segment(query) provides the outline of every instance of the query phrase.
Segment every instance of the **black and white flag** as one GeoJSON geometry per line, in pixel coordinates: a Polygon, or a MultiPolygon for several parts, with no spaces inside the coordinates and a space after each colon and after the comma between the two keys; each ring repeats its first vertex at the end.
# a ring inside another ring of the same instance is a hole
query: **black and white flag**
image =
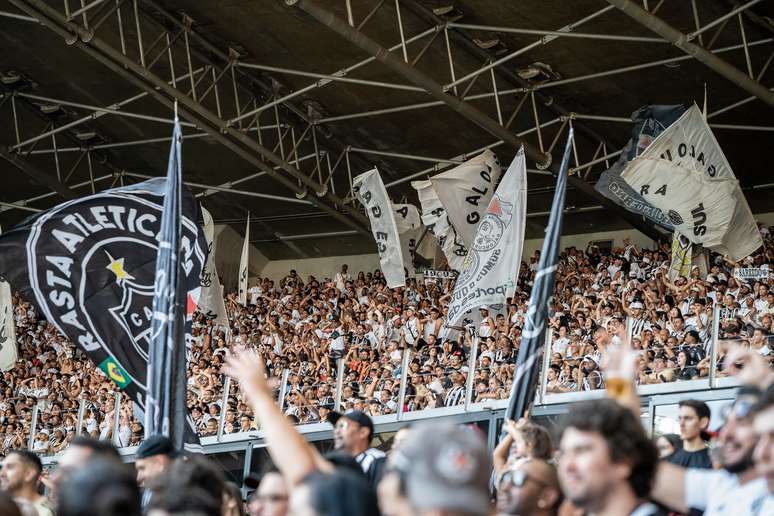
{"type": "Polygon", "coordinates": [[[246,224],[246,230],[240,260],[240,264],[238,274],[238,301],[240,305],[245,306],[247,305],[249,266],[249,238],[250,218],[249,211],[248,213],[246,224]]]}
{"type": "Polygon", "coordinates": [[[695,244],[699,244],[735,261],[740,261],[761,247],[763,243],[753,215],[731,167],[698,106],[694,104],[675,122],[659,134],[653,142],[626,167],[620,176],[649,203],[667,213],[675,229],[695,244]]]}
{"type": "Polygon", "coordinates": [[[642,216],[670,231],[674,231],[675,226],[668,209],[666,213],[649,202],[620,176],[632,160],[644,152],[651,143],[669,126],[673,123],[686,111],[682,105],[647,105],[640,108],[632,114],[633,126],[630,139],[616,162],[607,170],[603,172],[595,185],[595,189],[617,204],[631,212],[642,216]]]}
{"type": "Polygon", "coordinates": [[[378,170],[375,168],[354,178],[352,182],[354,194],[363,205],[368,216],[380,259],[380,265],[386,280],[387,287],[392,288],[405,285],[405,273],[398,229],[396,223],[394,208],[388,196],[378,170]]]}
{"type": "Polygon", "coordinates": [[[208,248],[208,254],[206,262],[201,274],[201,279],[200,283],[202,288],[199,306],[200,311],[207,317],[213,319],[216,324],[228,331],[229,327],[229,323],[224,301],[223,289],[219,278],[215,261],[214,223],[212,217],[208,211],[201,205],[201,209],[204,225],[204,233],[208,248]]]}
{"type": "MultiPolygon", "coordinates": [[[[146,397],[153,297],[155,292],[156,268],[164,198],[167,193],[165,179],[157,178],[145,182],[104,191],[62,204],[26,220],[0,237],[0,275],[26,299],[35,303],[43,317],[74,343],[121,389],[142,409],[146,410],[146,397]]],[[[206,243],[202,232],[196,223],[197,204],[189,190],[182,188],[182,219],[179,235],[179,262],[180,288],[185,301],[184,323],[186,337],[190,334],[190,317],[198,303],[200,273],[206,257],[206,243]]]]}
{"type": "Polygon", "coordinates": [[[12,292],[9,284],[4,281],[0,281],[0,371],[7,371],[14,367],[17,360],[17,345],[14,318],[15,314],[12,302],[12,292]]]}
{"type": "Polygon", "coordinates": [[[484,211],[473,242],[468,252],[450,300],[447,318],[447,325],[455,326],[465,314],[482,306],[505,303],[507,294],[515,290],[521,259],[526,218],[527,190],[526,163],[523,146],[517,152],[503,179],[484,211]]]}
{"type": "Polygon", "coordinates": [[[152,313],[147,381],[147,402],[145,410],[145,437],[160,434],[170,438],[177,449],[181,451],[185,443],[197,444],[199,440],[186,408],[186,342],[184,326],[187,318],[188,301],[184,268],[191,265],[185,262],[181,247],[182,239],[182,177],[181,148],[182,136],[179,122],[176,116],[165,184],[165,192],[158,241],[152,313]]]}
{"type": "Polygon", "coordinates": [[[399,235],[404,266],[407,270],[409,276],[413,276],[417,273],[414,264],[417,250],[417,243],[421,236],[423,229],[420,216],[419,211],[413,204],[393,204],[394,216],[399,235]]]}
{"type": "Polygon", "coordinates": [[[421,219],[428,232],[435,237],[446,258],[450,268],[457,271],[461,270],[463,262],[467,253],[467,249],[460,236],[452,225],[449,217],[430,181],[414,181],[410,184],[417,192],[422,212],[421,219]]]}
{"type": "Polygon", "coordinates": [[[543,347],[548,320],[549,303],[553,292],[555,275],[557,268],[565,200],[568,166],[574,131],[570,129],[557,179],[551,210],[536,274],[525,319],[521,343],[517,357],[516,367],[505,417],[516,420],[522,417],[534,399],[539,373],[540,365],[539,356],[545,351],[543,347]]]}
{"type": "Polygon", "coordinates": [[[498,158],[491,150],[487,149],[481,154],[445,172],[436,175],[430,178],[431,185],[448,215],[449,221],[464,244],[469,249],[472,245],[479,225],[486,215],[487,208],[502,174],[502,170],[498,158]]]}

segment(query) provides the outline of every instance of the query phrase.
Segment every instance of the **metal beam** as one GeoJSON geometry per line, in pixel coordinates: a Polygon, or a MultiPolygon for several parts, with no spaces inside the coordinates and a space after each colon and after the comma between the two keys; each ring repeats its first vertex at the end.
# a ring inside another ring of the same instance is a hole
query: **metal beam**
{"type": "Polygon", "coordinates": [[[47,187],[61,196],[65,199],[70,200],[77,198],[79,196],[68,187],[62,183],[55,177],[39,169],[35,166],[19,156],[4,149],[0,149],[0,156],[12,165],[40,184],[47,187]]]}
{"type": "MultiPolygon", "coordinates": [[[[323,187],[292,166],[286,161],[236,129],[227,126],[226,122],[187,95],[169,85],[154,74],[83,28],[67,21],[64,15],[40,0],[9,0],[12,4],[26,13],[43,21],[45,26],[71,41],[74,33],[77,37],[73,45],[105,66],[129,83],[138,87],[171,110],[175,107],[175,100],[179,103],[178,111],[182,117],[192,122],[207,132],[217,141],[243,159],[265,172],[276,181],[297,194],[305,197],[308,188],[318,192],[324,191],[323,187]],[[302,187],[264,162],[262,158],[268,159],[306,187],[302,187]]],[[[315,195],[310,197],[311,202],[327,212],[340,221],[366,235],[371,235],[366,218],[354,208],[345,204],[343,200],[326,192],[324,196],[327,202],[315,195]],[[337,206],[342,207],[347,213],[340,213],[337,206]]]]}
{"type": "MultiPolygon", "coordinates": [[[[473,38],[465,30],[457,28],[449,28],[446,32],[453,40],[475,58],[485,62],[499,61],[498,57],[479,47],[473,38]]],[[[420,18],[433,25],[445,25],[447,21],[437,15],[424,3],[417,0],[402,0],[402,4],[420,18]]],[[[521,78],[512,67],[504,66],[496,66],[496,73],[511,85],[526,88],[532,88],[529,82],[521,78]]],[[[557,116],[567,116],[569,111],[556,102],[554,98],[536,91],[535,95],[545,109],[557,116]]],[[[574,125],[574,129],[596,143],[601,142],[609,148],[623,146],[623,142],[617,145],[608,141],[587,125],[578,123],[574,125]]],[[[563,32],[575,31],[580,26],[614,9],[610,4],[579,20],[559,28],[558,31],[563,32]]],[[[559,36],[545,36],[531,44],[521,48],[520,51],[527,51],[556,39],[559,36]]],[[[500,90],[500,94],[507,94],[506,91],[500,90]]]]}
{"type": "Polygon", "coordinates": [[[374,57],[394,71],[425,90],[432,96],[441,101],[456,112],[497,137],[507,142],[516,148],[524,146],[526,156],[541,165],[547,167],[551,162],[551,156],[542,152],[531,144],[517,137],[475,107],[445,92],[442,86],[422,72],[412,67],[378,43],[314,2],[309,0],[285,0],[288,5],[294,5],[353,44],[374,57]]]}
{"type": "MultiPolygon", "coordinates": [[[[287,5],[296,6],[361,49],[372,55],[391,69],[415,84],[425,89],[433,96],[467,119],[475,123],[491,134],[510,145],[515,149],[523,145],[525,153],[528,157],[538,163],[538,168],[548,168],[551,164],[551,155],[543,152],[521,139],[475,107],[443,91],[443,87],[425,74],[415,69],[374,41],[315,3],[309,0],[286,0],[287,5]]],[[[598,192],[592,185],[575,176],[569,176],[569,183],[591,198],[617,213],[634,227],[655,240],[662,240],[665,236],[650,223],[618,206],[598,192]]]]}
{"type": "Polygon", "coordinates": [[[741,88],[760,99],[768,105],[774,108],[774,94],[762,85],[725,61],[690,41],[689,35],[684,34],[659,18],[648,12],[630,0],[607,0],[610,4],[615,6],[620,10],[642,25],[666,39],[682,50],[741,88]]]}

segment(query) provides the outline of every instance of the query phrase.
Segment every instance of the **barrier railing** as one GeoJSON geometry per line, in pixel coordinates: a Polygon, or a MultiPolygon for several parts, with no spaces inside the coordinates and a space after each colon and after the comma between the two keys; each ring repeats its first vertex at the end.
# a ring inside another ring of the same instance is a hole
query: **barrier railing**
{"type": "MultiPolygon", "coordinates": [[[[293,407],[316,412],[317,417],[301,418],[299,429],[305,435],[331,431],[331,425],[319,419],[329,407],[342,411],[356,407],[368,410],[369,401],[374,407],[373,419],[376,424],[412,420],[428,419],[444,415],[481,412],[505,407],[512,377],[513,359],[498,360],[499,344],[473,337],[468,344],[466,360],[450,368],[428,370],[414,361],[421,355],[414,349],[403,349],[399,368],[390,367],[396,371],[396,377],[384,378],[380,369],[373,380],[354,378],[342,358],[337,361],[334,377],[308,386],[290,379],[294,373],[287,368],[283,371],[276,388],[277,404],[286,412],[293,407]],[[373,381],[381,381],[391,391],[376,400],[365,399],[355,404],[351,400],[367,393],[376,394],[376,388],[369,389],[373,381]],[[446,384],[442,395],[436,391],[434,403],[428,403],[419,398],[428,397],[428,385],[438,388],[435,383],[446,384]],[[456,388],[459,398],[449,398],[451,376],[456,376],[451,388],[456,388]],[[298,399],[298,392],[316,392],[298,399]],[[324,385],[321,391],[326,399],[322,401],[317,389],[324,385]],[[377,414],[375,407],[395,407],[386,410],[382,408],[377,414]],[[458,370],[465,382],[459,385],[458,370]]],[[[588,381],[589,372],[581,368],[589,356],[574,351],[583,347],[573,345],[574,336],[570,336],[570,345],[558,347],[554,331],[547,331],[545,351],[541,361],[540,382],[535,401],[535,405],[552,405],[605,396],[603,384],[597,389],[594,381],[588,381]]],[[[641,383],[637,390],[641,395],[670,394],[735,386],[735,380],[724,377],[722,359],[729,344],[741,339],[725,333],[720,309],[716,304],[707,320],[710,337],[704,345],[707,374],[690,379],[641,383]]],[[[203,444],[252,440],[261,435],[260,422],[256,421],[242,399],[237,383],[224,376],[221,380],[223,389],[218,400],[221,410],[217,417],[217,429],[201,432],[203,444]]],[[[97,406],[110,406],[111,421],[104,419],[98,422],[100,432],[120,447],[139,444],[125,438],[127,419],[132,420],[131,411],[121,409],[126,406],[126,399],[117,392],[108,402],[97,400],[97,406]]],[[[93,401],[80,400],[77,410],[70,410],[66,416],[76,420],[74,434],[86,432],[93,423],[93,401]]],[[[37,403],[32,410],[29,432],[24,433],[25,443],[33,450],[44,413],[37,403]]],[[[632,340],[635,321],[627,318],[625,334],[632,340]]],[[[671,349],[668,354],[670,358],[679,355],[684,349],[671,349]]],[[[646,356],[649,348],[640,350],[646,356]]]]}

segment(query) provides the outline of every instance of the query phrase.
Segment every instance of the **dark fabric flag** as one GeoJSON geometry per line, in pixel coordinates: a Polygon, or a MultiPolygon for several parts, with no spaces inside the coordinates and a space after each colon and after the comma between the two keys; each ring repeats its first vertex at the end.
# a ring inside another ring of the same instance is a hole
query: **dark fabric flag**
{"type": "MultiPolygon", "coordinates": [[[[108,190],[67,202],[26,220],[0,237],[0,275],[26,299],[34,303],[44,319],[51,323],[93,361],[141,410],[145,411],[149,355],[158,252],[164,199],[167,191],[164,178],[157,178],[145,182],[108,190]]],[[[181,334],[190,335],[191,317],[198,301],[200,273],[206,257],[207,246],[202,230],[196,223],[198,206],[190,191],[184,189],[178,196],[178,205],[183,217],[179,227],[179,284],[185,310],[180,321],[185,326],[181,334]]]]}
{"type": "Polygon", "coordinates": [[[531,293],[521,339],[514,376],[505,417],[516,420],[523,416],[534,400],[539,373],[540,363],[539,358],[542,353],[548,317],[549,301],[553,295],[554,279],[557,266],[565,200],[568,164],[574,135],[572,127],[569,132],[557,180],[550,215],[546,230],[540,258],[531,293]]]}
{"type": "Polygon", "coordinates": [[[607,170],[602,173],[595,186],[596,190],[617,204],[631,212],[640,215],[670,231],[674,231],[674,224],[670,219],[670,213],[665,213],[647,201],[620,176],[631,161],[642,153],[656,137],[679,118],[685,111],[685,107],[681,105],[647,105],[640,108],[632,114],[633,125],[630,139],[616,162],[607,170]]]}
{"type": "Polygon", "coordinates": [[[182,172],[181,151],[182,133],[176,116],[168,163],[160,231],[158,235],[158,250],[156,265],[147,375],[147,401],[145,415],[145,436],[162,434],[170,438],[177,449],[181,450],[186,442],[192,444],[199,443],[192,422],[187,422],[186,393],[186,342],[184,325],[186,321],[187,290],[184,286],[185,279],[181,274],[182,263],[180,263],[182,222],[182,172]]]}

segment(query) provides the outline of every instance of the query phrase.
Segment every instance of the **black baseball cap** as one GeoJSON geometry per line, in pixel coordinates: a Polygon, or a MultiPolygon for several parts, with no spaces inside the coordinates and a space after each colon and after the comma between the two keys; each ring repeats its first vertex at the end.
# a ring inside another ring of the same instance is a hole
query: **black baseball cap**
{"type": "Polygon", "coordinates": [[[174,457],[178,454],[171,440],[165,436],[159,435],[152,435],[143,441],[139,447],[136,456],[137,459],[142,459],[158,455],[165,455],[169,457],[174,457]]]}
{"type": "Polygon", "coordinates": [[[327,418],[328,422],[335,426],[338,420],[343,417],[357,423],[361,426],[366,427],[370,430],[370,434],[373,435],[374,431],[374,427],[372,419],[362,411],[352,409],[354,410],[349,410],[342,414],[335,411],[331,411],[327,418]]]}

